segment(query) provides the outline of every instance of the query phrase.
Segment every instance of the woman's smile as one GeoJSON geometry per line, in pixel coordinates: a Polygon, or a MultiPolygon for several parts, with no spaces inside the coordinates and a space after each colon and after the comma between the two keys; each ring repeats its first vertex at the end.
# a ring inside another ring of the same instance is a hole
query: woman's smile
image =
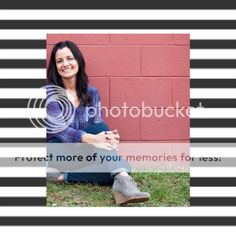
{"type": "Polygon", "coordinates": [[[71,72],[72,69],[70,68],[65,68],[67,69],[63,69],[61,70],[65,73],[67,73],[71,72]]]}

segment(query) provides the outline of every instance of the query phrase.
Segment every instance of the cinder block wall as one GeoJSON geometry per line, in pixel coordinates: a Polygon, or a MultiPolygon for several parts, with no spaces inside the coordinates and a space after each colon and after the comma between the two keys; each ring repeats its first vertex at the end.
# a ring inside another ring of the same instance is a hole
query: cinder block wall
{"type": "MultiPolygon", "coordinates": [[[[178,100],[179,108],[188,107],[190,102],[190,44],[189,35],[185,34],[72,34],[47,35],[47,62],[49,61],[50,53],[54,44],[63,40],[70,40],[77,44],[81,50],[85,58],[87,71],[91,84],[97,88],[101,95],[102,105],[112,110],[112,114],[117,115],[118,111],[116,107],[122,108],[125,102],[128,107],[136,106],[132,111],[134,115],[141,111],[142,102],[153,109],[157,108],[173,106],[177,109],[176,104],[178,100]]],[[[188,141],[190,137],[190,121],[188,117],[184,118],[153,117],[144,117],[140,116],[134,117],[129,116],[129,111],[124,118],[124,112],[130,110],[123,108],[122,113],[119,117],[105,117],[105,119],[111,129],[117,128],[121,136],[121,140],[132,141],[188,141]]]]}

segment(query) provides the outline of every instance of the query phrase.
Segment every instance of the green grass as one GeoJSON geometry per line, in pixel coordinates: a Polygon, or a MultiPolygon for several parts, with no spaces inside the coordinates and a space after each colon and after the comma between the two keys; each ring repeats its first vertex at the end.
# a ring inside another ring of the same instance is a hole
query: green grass
{"type": "MultiPolygon", "coordinates": [[[[133,173],[132,175],[140,190],[148,192],[152,195],[149,201],[144,203],[137,203],[129,204],[126,206],[141,207],[156,207],[161,206],[165,207],[170,206],[189,206],[189,173],[133,173]]],[[[85,207],[116,207],[111,190],[111,186],[102,186],[87,184],[63,184],[47,182],[47,206],[57,206],[72,207],[76,206],[85,207]]]]}

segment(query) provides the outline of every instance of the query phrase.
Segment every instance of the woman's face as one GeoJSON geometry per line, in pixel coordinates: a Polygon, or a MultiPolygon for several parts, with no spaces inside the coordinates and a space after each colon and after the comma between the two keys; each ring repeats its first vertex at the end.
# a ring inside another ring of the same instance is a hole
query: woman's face
{"type": "Polygon", "coordinates": [[[59,49],[57,51],[55,57],[56,64],[57,70],[62,79],[69,79],[75,77],[79,70],[79,66],[77,61],[74,57],[71,51],[68,47],[63,47],[65,48],[59,49]]]}

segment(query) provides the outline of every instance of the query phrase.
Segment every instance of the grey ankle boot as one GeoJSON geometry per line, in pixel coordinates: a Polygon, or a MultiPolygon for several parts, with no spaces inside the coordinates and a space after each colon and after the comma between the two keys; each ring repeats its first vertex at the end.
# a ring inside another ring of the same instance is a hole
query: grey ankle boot
{"type": "Polygon", "coordinates": [[[114,183],[112,187],[112,192],[113,192],[116,204],[122,204],[138,202],[144,202],[150,199],[150,194],[146,192],[140,192],[140,190],[138,189],[131,176],[127,176],[116,175],[114,178],[114,183]]]}

